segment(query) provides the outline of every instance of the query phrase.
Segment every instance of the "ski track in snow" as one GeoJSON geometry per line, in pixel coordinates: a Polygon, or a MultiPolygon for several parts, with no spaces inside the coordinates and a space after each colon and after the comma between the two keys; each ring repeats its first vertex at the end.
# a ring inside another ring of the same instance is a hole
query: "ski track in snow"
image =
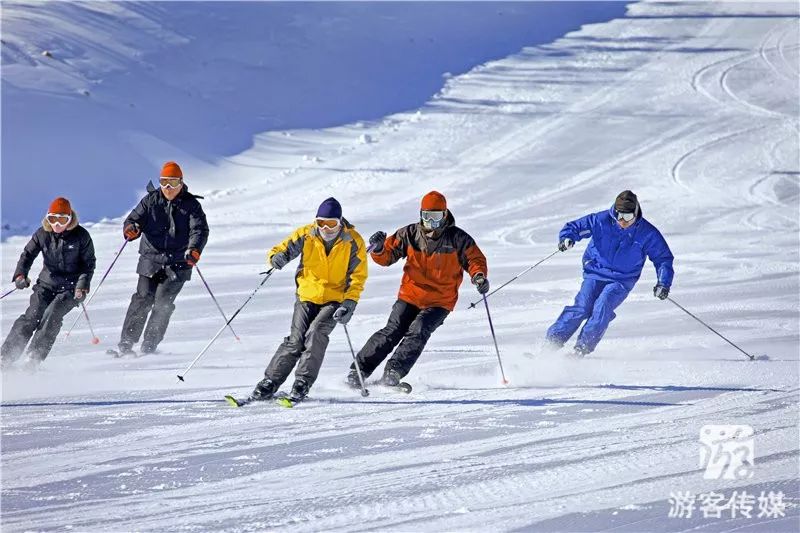
{"type": "MultiPolygon", "coordinates": [[[[474,235],[487,256],[495,287],[553,251],[562,222],[609,206],[619,189],[636,190],[646,216],[662,230],[676,255],[673,297],[755,355],[768,354],[771,360],[753,363],[670,304],[652,299],[653,271],[649,265],[595,354],[580,362],[541,352],[541,336],[579,287],[581,245],[544,263],[490,299],[510,387],[502,388],[483,309],[466,310],[477,294],[465,283],[457,306],[409,376],[415,390],[409,397],[376,388],[364,399],[341,383],[351,358],[341,332],[335,330],[313,399],[290,410],[264,403],[231,409],[221,397],[248,394],[288,327],[294,288],[289,271],[275,274],[234,323],[240,343],[225,333],[180,385],[175,378],[222,324],[198,277],[183,289],[161,354],[113,360],[102,352],[115,343],[134,282],[135,250],[126,250],[89,310],[104,348],[89,347],[87,326],[81,322],[68,342],[62,338],[38,373],[3,373],[2,436],[2,531],[51,530],[110,531],[378,531],[798,531],[798,410],[800,150],[798,146],[798,10],[796,4],[639,2],[622,19],[585,27],[548,46],[532,48],[450,79],[445,89],[421,110],[327,130],[264,133],[249,151],[192,171],[191,190],[204,194],[212,234],[200,267],[227,313],[237,308],[258,284],[266,249],[309,218],[321,199],[334,194],[365,238],[378,229],[391,231],[413,219],[420,196],[432,188],[444,191],[459,225],[474,235]],[[670,491],[742,491],[784,491],[788,505],[785,518],[668,518],[670,491]],[[755,429],[756,463],[752,480],[705,480],[698,462],[700,428],[707,424],[749,424],[755,429]]],[[[356,347],[383,324],[398,287],[401,265],[385,269],[370,263],[370,278],[350,330],[356,347]]],[[[89,224],[98,254],[97,282],[119,246],[120,219],[89,224]]],[[[25,239],[13,238],[1,245],[3,277],[9,278],[25,239]]],[[[4,334],[27,302],[17,294],[2,301],[4,334]]]]}

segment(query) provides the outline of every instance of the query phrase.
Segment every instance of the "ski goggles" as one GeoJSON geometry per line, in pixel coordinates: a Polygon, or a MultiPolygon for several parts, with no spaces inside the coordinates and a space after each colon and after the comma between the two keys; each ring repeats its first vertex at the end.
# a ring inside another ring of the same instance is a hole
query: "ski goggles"
{"type": "Polygon", "coordinates": [[[420,213],[421,219],[425,221],[438,222],[442,221],[445,216],[445,211],[437,210],[422,210],[420,213]]]}
{"type": "Polygon", "coordinates": [[[176,189],[182,185],[182,178],[160,177],[159,182],[161,187],[167,189],[176,189]]]}
{"type": "Polygon", "coordinates": [[[330,219],[332,218],[316,218],[315,222],[318,227],[322,229],[328,229],[330,230],[335,229],[341,224],[340,219],[336,218],[330,219]]]}
{"type": "Polygon", "coordinates": [[[616,216],[616,217],[618,221],[622,221],[629,222],[635,219],[636,215],[635,213],[620,213],[618,212],[616,216]]]}
{"type": "Polygon", "coordinates": [[[64,226],[70,223],[72,219],[72,216],[63,214],[55,213],[47,213],[46,218],[47,222],[52,225],[56,224],[64,226]]]}

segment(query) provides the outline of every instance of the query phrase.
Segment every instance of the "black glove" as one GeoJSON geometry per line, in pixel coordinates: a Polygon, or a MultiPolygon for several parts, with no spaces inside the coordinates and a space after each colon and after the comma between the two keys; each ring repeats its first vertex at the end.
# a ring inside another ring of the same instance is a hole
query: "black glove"
{"type": "Polygon", "coordinates": [[[284,254],[280,253],[277,253],[272,256],[271,260],[271,264],[274,269],[281,270],[289,262],[284,254]]]}
{"type": "Polygon", "coordinates": [[[561,240],[558,246],[558,249],[563,252],[573,247],[574,243],[573,239],[566,238],[562,240],[561,240]]]}
{"type": "Polygon", "coordinates": [[[475,285],[477,290],[479,294],[486,294],[489,290],[490,286],[489,282],[486,278],[483,273],[477,273],[470,281],[475,285]]]}
{"type": "Polygon", "coordinates": [[[24,275],[20,274],[15,278],[14,283],[18,290],[22,290],[30,286],[30,279],[24,275]]]}
{"type": "Polygon", "coordinates": [[[373,234],[369,239],[369,243],[372,248],[372,252],[377,253],[381,253],[384,247],[384,243],[387,236],[385,232],[379,231],[373,234]]]}
{"type": "Polygon", "coordinates": [[[333,319],[337,322],[346,325],[350,320],[356,307],[357,303],[355,300],[345,299],[336,310],[333,315],[333,319]]]}
{"type": "Polygon", "coordinates": [[[654,296],[661,300],[665,300],[669,294],[669,288],[659,284],[653,288],[653,292],[654,296]]]}
{"type": "Polygon", "coordinates": [[[131,241],[135,240],[139,237],[141,233],[141,229],[137,223],[132,223],[125,226],[123,230],[123,233],[126,240],[131,241]]]}

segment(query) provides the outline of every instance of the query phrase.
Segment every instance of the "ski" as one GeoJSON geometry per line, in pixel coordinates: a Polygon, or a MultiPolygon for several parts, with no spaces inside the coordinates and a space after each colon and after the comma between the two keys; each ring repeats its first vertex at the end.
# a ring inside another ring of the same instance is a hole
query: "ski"
{"type": "Polygon", "coordinates": [[[224,399],[233,407],[241,407],[248,404],[254,401],[250,398],[244,398],[240,399],[236,398],[232,395],[225,395],[224,399]]]}
{"type": "Polygon", "coordinates": [[[120,353],[118,350],[109,348],[106,352],[107,355],[111,355],[114,358],[121,358],[125,356],[139,357],[138,353],[135,353],[137,352],[131,350],[130,352],[124,353],[120,353]]]}
{"type": "MultiPolygon", "coordinates": [[[[233,407],[242,407],[255,402],[270,401],[268,400],[256,400],[250,397],[244,398],[237,398],[232,395],[225,395],[224,399],[225,399],[227,403],[233,407]]],[[[294,401],[284,393],[278,393],[271,399],[273,404],[286,408],[292,408],[299,401],[294,401]]]]}
{"type": "Polygon", "coordinates": [[[292,401],[289,397],[279,397],[274,400],[276,404],[282,407],[287,408],[293,408],[296,402],[292,401]]]}
{"type": "Polygon", "coordinates": [[[401,392],[406,394],[410,394],[412,392],[413,388],[409,383],[405,382],[401,382],[395,386],[383,385],[384,387],[401,392]]]}
{"type": "Polygon", "coordinates": [[[407,394],[412,393],[413,387],[409,383],[405,382],[400,382],[396,385],[390,385],[386,384],[381,381],[377,381],[369,385],[373,386],[407,394]]]}

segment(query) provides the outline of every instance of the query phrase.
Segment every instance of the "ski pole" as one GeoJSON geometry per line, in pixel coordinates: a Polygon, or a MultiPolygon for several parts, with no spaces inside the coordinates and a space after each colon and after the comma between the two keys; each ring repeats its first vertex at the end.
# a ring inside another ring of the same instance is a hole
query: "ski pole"
{"type": "Polygon", "coordinates": [[[178,380],[182,382],[184,381],[184,377],[196,363],[204,354],[221,334],[244,308],[271,276],[275,268],[270,268],[268,271],[260,273],[265,275],[261,282],[251,294],[220,329],[189,365],[183,373],[177,375],[178,380]]]}
{"type": "Polygon", "coordinates": [[[362,373],[355,353],[353,348],[348,330],[346,324],[342,324],[344,329],[351,354],[353,358],[355,367],[358,375],[361,389],[361,394],[363,398],[369,395],[369,391],[366,389],[362,373]]]}
{"type": "Polygon", "coordinates": [[[85,306],[83,302],[80,303],[84,315],[86,319],[92,337],[91,344],[100,344],[100,339],[96,336],[90,321],[88,313],[85,306]]]}
{"type": "Polygon", "coordinates": [[[0,298],[1,299],[2,299],[11,294],[17,290],[19,290],[15,287],[1,295],[0,298]]]}
{"type": "MultiPolygon", "coordinates": [[[[223,310],[214,295],[209,285],[205,279],[197,265],[193,266],[197,272],[215,304],[223,318],[227,323],[228,320],[223,310]]],[[[228,326],[232,334],[233,334],[237,341],[241,341],[239,337],[235,332],[229,322],[228,326]]]]}
{"type": "MultiPolygon", "coordinates": [[[[108,268],[105,272],[96,288],[92,293],[87,300],[84,305],[88,306],[94,297],[99,291],[103,283],[107,277],[113,267],[121,255],[125,247],[130,241],[125,239],[124,243],[117,253],[114,259],[108,268]]],[[[69,337],[71,332],[74,328],[82,315],[80,313],[76,318],[67,332],[65,338],[69,337]]]]}
{"type": "Polygon", "coordinates": [[[750,361],[755,360],[755,356],[748,353],[710,326],[679,304],[668,295],[667,300],[668,300],[711,331],[734,347],[749,358],[750,361]]]}
{"type": "Polygon", "coordinates": [[[510,382],[506,378],[503,368],[496,336],[491,317],[488,304],[487,295],[483,294],[483,299],[485,306],[488,320],[499,364],[499,366],[501,371],[502,381],[505,386],[510,382]]]}
{"type": "MultiPolygon", "coordinates": [[[[540,260],[533,265],[529,267],[495,289],[487,294],[486,294],[484,299],[492,295],[511,283],[531,270],[555,255],[560,251],[557,250],[540,260]]],[[[475,308],[480,301],[480,300],[470,303],[469,308],[475,308]]]]}

